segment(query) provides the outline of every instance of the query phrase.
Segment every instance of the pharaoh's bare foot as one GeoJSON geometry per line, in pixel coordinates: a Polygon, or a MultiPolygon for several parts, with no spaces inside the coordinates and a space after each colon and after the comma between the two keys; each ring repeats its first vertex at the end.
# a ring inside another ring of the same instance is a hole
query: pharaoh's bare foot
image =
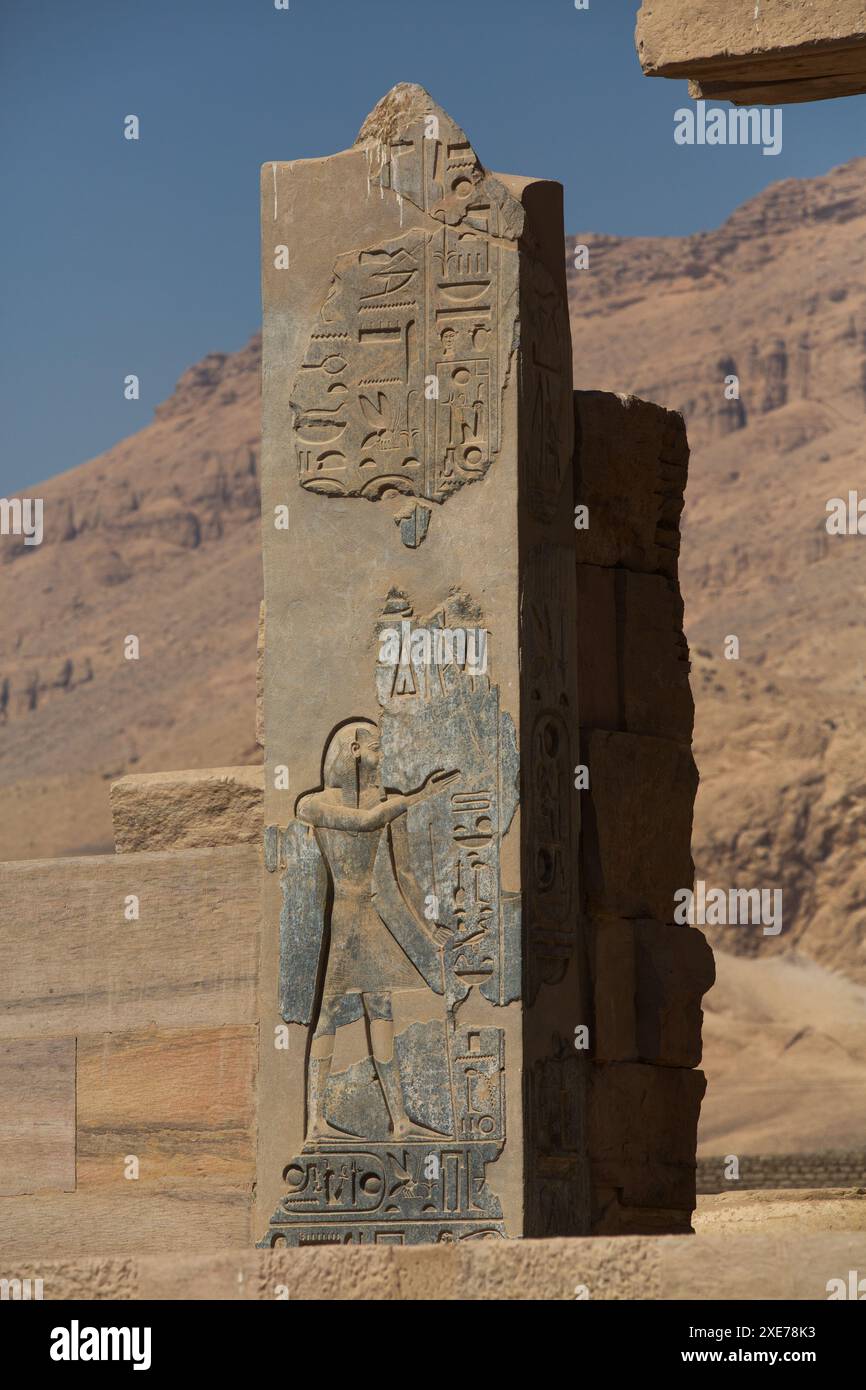
{"type": "Polygon", "coordinates": [[[442,1132],[426,1127],[411,1121],[408,1117],[394,1124],[394,1138],[399,1140],[422,1139],[429,1139],[434,1140],[449,1137],[442,1132]]]}
{"type": "Polygon", "coordinates": [[[326,1120],[315,1122],[308,1131],[302,1151],[307,1153],[317,1142],[327,1139],[337,1139],[344,1140],[348,1138],[346,1134],[330,1126],[326,1120]]]}

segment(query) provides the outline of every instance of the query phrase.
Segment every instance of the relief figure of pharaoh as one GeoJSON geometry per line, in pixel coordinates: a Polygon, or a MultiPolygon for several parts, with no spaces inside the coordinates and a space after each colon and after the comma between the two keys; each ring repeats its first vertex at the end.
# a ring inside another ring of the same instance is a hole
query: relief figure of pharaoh
{"type": "Polygon", "coordinates": [[[308,1062],[307,1147],[322,1139],[347,1137],[327,1120],[325,1103],[337,1028],[365,1019],[369,1049],[388,1114],[391,1136],[400,1140],[436,1137],[436,1132],[414,1122],[406,1112],[394,1040],[393,993],[421,988],[442,992],[442,952],[451,935],[447,928],[427,921],[412,901],[422,902],[416,882],[405,867],[398,871],[400,856],[395,849],[405,835],[405,822],[398,824],[410,806],[438,794],[460,774],[433,771],[419,789],[409,794],[387,792],[381,787],[379,730],[374,722],[359,717],[339,726],[328,741],[323,762],[323,788],[301,796],[296,808],[296,820],[312,828],[332,885],[329,933],[321,996],[308,1062]]]}

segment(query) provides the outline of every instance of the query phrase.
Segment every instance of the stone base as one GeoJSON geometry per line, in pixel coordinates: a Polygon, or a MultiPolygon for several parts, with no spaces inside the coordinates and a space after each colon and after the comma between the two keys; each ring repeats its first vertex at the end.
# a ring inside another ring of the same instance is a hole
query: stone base
{"type": "Polygon", "coordinates": [[[45,1299],[272,1300],[430,1301],[503,1300],[507,1301],[638,1300],[826,1300],[828,1283],[866,1265],[866,1235],[854,1231],[801,1235],[788,1231],[771,1235],[635,1237],[468,1242],[462,1245],[422,1249],[391,1246],[306,1249],[276,1252],[238,1250],[191,1255],[96,1258],[47,1263],[19,1271],[18,1278],[42,1277],[45,1299]]]}

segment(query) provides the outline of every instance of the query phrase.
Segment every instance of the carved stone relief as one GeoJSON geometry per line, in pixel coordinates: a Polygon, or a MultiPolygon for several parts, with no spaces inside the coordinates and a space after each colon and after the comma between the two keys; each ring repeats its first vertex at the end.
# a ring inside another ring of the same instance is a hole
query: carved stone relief
{"type": "MultiPolygon", "coordinates": [[[[522,224],[522,210],[495,180],[485,174],[463,133],[441,113],[427,120],[420,113],[395,142],[368,144],[368,185],[409,200],[442,225],[432,230],[417,229],[375,245],[352,250],[339,257],[292,390],[292,435],[299,480],[302,487],[328,497],[356,497],[374,501],[404,496],[440,504],[462,486],[484,477],[501,448],[501,401],[513,348],[517,307],[517,251],[513,236],[522,224]]],[[[421,504],[394,517],[405,545],[416,548],[426,536],[432,508],[421,504]]]]}
{"type": "Polygon", "coordinates": [[[540,982],[555,984],[562,979],[574,952],[578,906],[575,880],[578,830],[573,782],[577,748],[574,732],[577,726],[574,622],[576,581],[573,554],[567,547],[545,544],[537,546],[528,557],[523,585],[521,615],[529,744],[526,796],[527,847],[525,885],[527,921],[526,944],[527,1001],[534,1002],[540,982]]]}
{"type": "Polygon", "coordinates": [[[283,1195],[264,1245],[373,1242],[412,1243],[504,1235],[501,1206],[485,1174],[505,1145],[505,1030],[488,1025],[489,1005],[502,1006],[519,997],[519,896],[502,891],[499,850],[516,810],[518,765],[514,728],[487,670],[487,633],[480,627],[453,626],[448,604],[422,622],[391,616],[392,594],[377,628],[378,656],[374,679],[380,710],[378,722],[359,715],[331,731],[324,750],[321,787],[299,797],[292,823],[266,833],[266,866],[282,875],[280,996],[283,1019],[310,1026],[304,1150],[285,1165],[283,1195]],[[473,990],[485,1001],[481,1021],[473,1022],[473,990]]]}

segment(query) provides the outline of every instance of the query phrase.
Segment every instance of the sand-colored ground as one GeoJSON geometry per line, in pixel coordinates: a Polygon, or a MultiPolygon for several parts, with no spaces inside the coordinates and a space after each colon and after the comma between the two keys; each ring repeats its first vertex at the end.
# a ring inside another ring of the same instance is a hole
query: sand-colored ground
{"type": "Polygon", "coordinates": [[[866,1151],[866,989],[800,955],[759,959],[731,955],[716,948],[717,983],[704,1000],[704,1067],[708,1080],[699,1133],[699,1156],[802,1153],[833,1149],[866,1151]]]}
{"type": "Polygon", "coordinates": [[[717,1194],[699,1197],[693,1224],[696,1236],[717,1235],[741,1236],[781,1232],[805,1235],[826,1232],[855,1232],[864,1234],[864,1255],[866,1255],[866,1188],[859,1189],[775,1190],[717,1194]]]}

